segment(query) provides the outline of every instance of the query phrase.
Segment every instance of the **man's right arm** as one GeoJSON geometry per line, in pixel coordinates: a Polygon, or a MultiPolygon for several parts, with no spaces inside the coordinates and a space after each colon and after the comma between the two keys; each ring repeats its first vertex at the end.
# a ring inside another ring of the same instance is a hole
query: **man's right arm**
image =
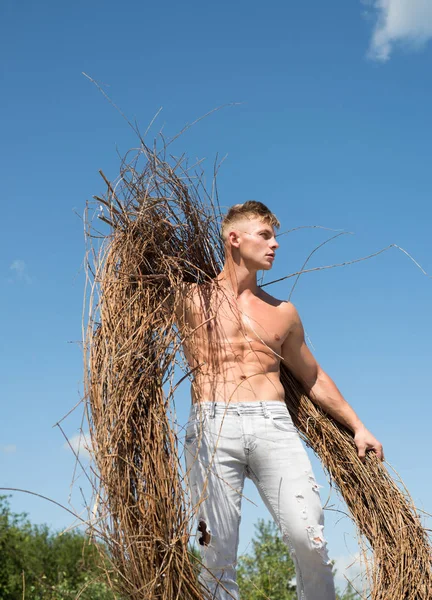
{"type": "Polygon", "coordinates": [[[382,445],[366,428],[353,409],[345,399],[330,376],[322,369],[308,348],[305,342],[303,325],[295,308],[291,303],[286,309],[290,311],[288,317],[291,322],[290,331],[282,347],[282,355],[283,361],[297,379],[302,385],[306,392],[312,400],[335,419],[353,432],[360,459],[365,457],[366,450],[373,450],[380,459],[384,459],[382,445]]]}

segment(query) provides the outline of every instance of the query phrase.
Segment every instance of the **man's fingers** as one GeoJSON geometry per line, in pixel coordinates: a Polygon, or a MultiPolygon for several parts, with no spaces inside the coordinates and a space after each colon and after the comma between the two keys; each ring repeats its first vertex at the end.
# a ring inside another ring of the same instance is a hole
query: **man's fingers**
{"type": "Polygon", "coordinates": [[[363,461],[365,460],[366,452],[369,451],[373,451],[381,461],[384,461],[384,454],[383,449],[381,445],[377,446],[373,446],[359,445],[358,448],[358,457],[363,461]]]}
{"type": "Polygon", "coordinates": [[[374,451],[378,458],[382,461],[384,460],[383,447],[380,443],[376,443],[378,444],[371,445],[369,449],[374,451]]]}
{"type": "Polygon", "coordinates": [[[368,432],[365,433],[368,435],[359,435],[355,436],[354,440],[357,447],[358,455],[359,458],[363,463],[366,457],[366,452],[373,451],[382,462],[384,459],[383,445],[377,440],[368,432]]]}
{"type": "Polygon", "coordinates": [[[365,458],[366,452],[366,445],[361,444],[359,445],[358,446],[358,456],[362,462],[365,458]]]}
{"type": "Polygon", "coordinates": [[[382,445],[379,445],[376,450],[376,453],[378,457],[379,457],[381,461],[384,461],[384,454],[382,445]]]}

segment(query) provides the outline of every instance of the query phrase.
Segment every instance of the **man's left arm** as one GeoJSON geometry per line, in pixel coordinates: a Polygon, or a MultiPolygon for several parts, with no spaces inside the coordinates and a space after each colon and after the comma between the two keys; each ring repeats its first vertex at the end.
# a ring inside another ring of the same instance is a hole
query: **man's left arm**
{"type": "Polygon", "coordinates": [[[303,326],[297,311],[293,305],[289,304],[285,310],[290,311],[289,318],[292,323],[289,333],[282,347],[282,356],[283,362],[289,369],[303,387],[308,396],[315,403],[339,422],[353,432],[359,458],[364,459],[367,450],[373,450],[380,459],[384,461],[383,449],[381,444],[365,427],[353,409],[344,398],[334,382],[330,377],[320,366],[306,345],[303,326]]]}

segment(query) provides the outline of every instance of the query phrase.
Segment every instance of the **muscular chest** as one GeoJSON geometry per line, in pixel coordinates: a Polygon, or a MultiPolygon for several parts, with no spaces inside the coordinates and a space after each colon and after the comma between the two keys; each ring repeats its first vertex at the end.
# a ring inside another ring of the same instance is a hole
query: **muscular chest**
{"type": "Polygon", "coordinates": [[[242,344],[249,345],[254,342],[269,347],[278,353],[289,331],[289,324],[285,322],[280,308],[262,300],[256,297],[250,297],[246,300],[237,300],[222,293],[214,293],[211,297],[204,299],[196,296],[188,306],[185,315],[191,327],[195,337],[210,344],[242,344]]]}

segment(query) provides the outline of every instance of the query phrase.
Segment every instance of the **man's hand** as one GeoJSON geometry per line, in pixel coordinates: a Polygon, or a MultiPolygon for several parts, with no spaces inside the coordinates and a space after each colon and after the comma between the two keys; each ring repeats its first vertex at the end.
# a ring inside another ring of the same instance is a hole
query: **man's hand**
{"type": "Polygon", "coordinates": [[[374,451],[378,458],[383,461],[384,460],[384,456],[382,444],[364,427],[357,430],[354,436],[354,441],[357,447],[358,453],[360,460],[364,461],[366,454],[368,450],[374,451]]]}

